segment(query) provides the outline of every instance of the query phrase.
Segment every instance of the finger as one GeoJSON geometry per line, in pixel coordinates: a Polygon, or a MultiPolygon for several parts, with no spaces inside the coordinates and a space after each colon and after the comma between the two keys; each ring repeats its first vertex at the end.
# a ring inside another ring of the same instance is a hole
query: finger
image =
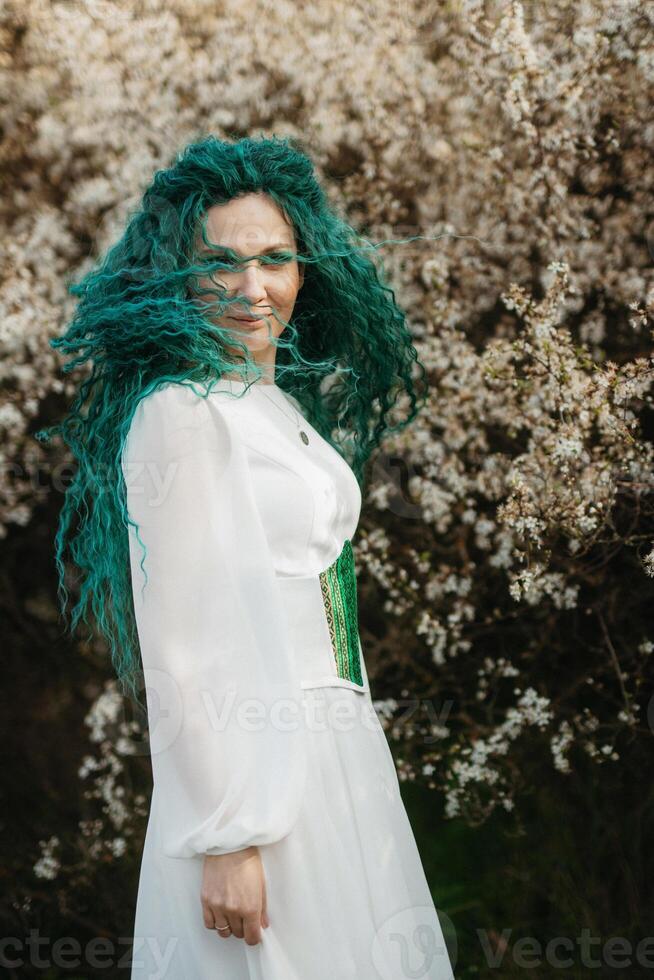
{"type": "Polygon", "coordinates": [[[224,939],[231,937],[231,927],[224,916],[218,916],[215,920],[214,928],[218,936],[224,939]]]}
{"type": "Polygon", "coordinates": [[[249,945],[255,945],[261,942],[261,934],[260,911],[245,917],[243,921],[244,925],[244,936],[245,942],[249,945]]]}
{"type": "Polygon", "coordinates": [[[265,878],[263,882],[262,897],[262,908],[261,923],[264,928],[266,928],[270,925],[267,910],[267,891],[266,889],[265,878]]]}
{"type": "Polygon", "coordinates": [[[214,917],[213,913],[208,905],[202,902],[202,913],[204,926],[208,929],[214,929],[214,917]]]}
{"type": "Polygon", "coordinates": [[[240,939],[244,939],[244,929],[243,918],[236,914],[228,914],[228,920],[232,930],[233,935],[240,939]]]}

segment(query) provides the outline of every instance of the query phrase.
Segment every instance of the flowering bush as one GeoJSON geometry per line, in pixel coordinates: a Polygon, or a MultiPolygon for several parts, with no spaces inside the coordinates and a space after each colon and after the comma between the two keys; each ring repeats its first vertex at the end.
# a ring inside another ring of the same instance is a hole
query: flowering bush
{"type": "MultiPolygon", "coordinates": [[[[513,808],[513,789],[534,775],[520,757],[533,751],[533,736],[518,749],[520,733],[533,726],[543,731],[551,746],[552,763],[559,772],[571,772],[570,754],[577,745],[598,762],[619,760],[616,743],[646,730],[645,678],[651,677],[651,640],[646,628],[645,606],[652,561],[654,449],[640,431],[638,407],[651,405],[652,359],[638,356],[623,364],[593,359],[588,346],[576,344],[561,320],[570,285],[567,266],[554,263],[545,297],[538,303],[515,285],[503,297],[506,306],[520,314],[520,324],[510,336],[493,337],[478,354],[460,330],[445,327],[424,343],[434,379],[430,407],[411,431],[387,446],[408,464],[412,515],[406,524],[407,496],[390,490],[384,473],[370,492],[376,508],[389,511],[388,529],[381,534],[373,512],[369,517],[370,531],[361,548],[363,560],[388,597],[385,610],[401,618],[403,636],[416,632],[435,664],[427,697],[449,689],[457,700],[450,727],[439,727],[437,748],[425,749],[431,726],[388,727],[419,745],[404,762],[403,777],[429,776],[431,785],[447,788],[447,813],[480,820],[498,804],[513,808]],[[607,590],[642,597],[642,613],[630,624],[622,623],[620,606],[608,626],[607,590]],[[597,633],[596,657],[590,658],[568,626],[582,615],[592,619],[586,628],[597,633]],[[616,553],[631,574],[617,575],[616,553]],[[567,661],[563,670],[551,671],[558,658],[567,661]],[[393,559],[393,540],[401,559],[393,559]]],[[[409,646],[414,663],[418,647],[409,646]]]]}

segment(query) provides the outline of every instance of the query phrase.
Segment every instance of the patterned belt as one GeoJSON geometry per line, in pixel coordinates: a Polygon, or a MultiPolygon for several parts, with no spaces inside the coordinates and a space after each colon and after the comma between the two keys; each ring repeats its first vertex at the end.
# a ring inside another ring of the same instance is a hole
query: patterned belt
{"type": "Polygon", "coordinates": [[[353,550],[350,539],[346,539],[340,554],[330,566],[319,574],[322,597],[327,620],[337,676],[364,687],[361,670],[360,643],[358,628],[357,588],[353,550]]]}

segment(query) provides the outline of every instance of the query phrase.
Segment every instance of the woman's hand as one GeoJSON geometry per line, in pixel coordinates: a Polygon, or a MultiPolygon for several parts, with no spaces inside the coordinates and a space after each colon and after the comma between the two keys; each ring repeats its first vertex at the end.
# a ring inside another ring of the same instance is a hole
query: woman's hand
{"type": "Polygon", "coordinates": [[[261,929],[269,926],[266,902],[265,876],[258,847],[252,846],[238,851],[222,855],[206,855],[204,859],[201,898],[205,928],[212,929],[229,924],[232,932],[224,930],[216,934],[225,938],[232,935],[245,940],[248,945],[255,945],[261,941],[261,929]]]}

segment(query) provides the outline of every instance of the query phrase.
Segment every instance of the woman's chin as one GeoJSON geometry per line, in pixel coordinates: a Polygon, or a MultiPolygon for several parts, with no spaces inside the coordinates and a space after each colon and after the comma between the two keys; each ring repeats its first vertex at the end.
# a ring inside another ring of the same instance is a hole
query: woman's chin
{"type": "MultiPolygon", "coordinates": [[[[261,331],[254,331],[239,337],[239,343],[242,343],[250,352],[256,352],[264,350],[270,346],[270,341],[265,329],[261,331]]],[[[240,348],[236,347],[230,347],[229,350],[233,353],[238,354],[240,348]]]]}

